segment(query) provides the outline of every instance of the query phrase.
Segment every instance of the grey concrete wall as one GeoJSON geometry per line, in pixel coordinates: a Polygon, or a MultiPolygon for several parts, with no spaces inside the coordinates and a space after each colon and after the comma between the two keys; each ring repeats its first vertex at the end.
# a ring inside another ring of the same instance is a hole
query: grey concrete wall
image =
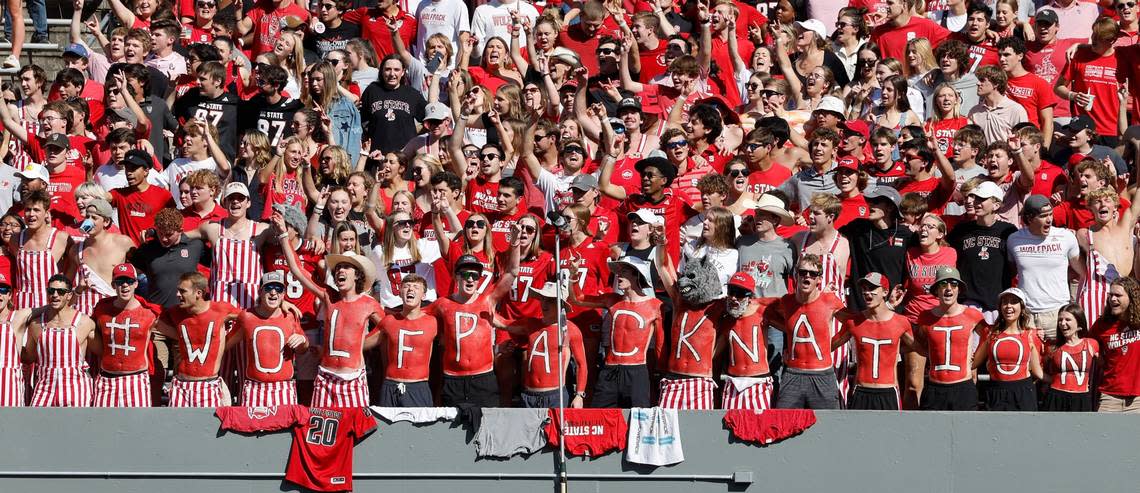
{"type": "MultiPolygon", "coordinates": [[[[721,412],[682,412],[681,432],[687,461],[676,466],[651,469],[630,465],[614,454],[592,460],[570,459],[568,492],[632,492],[691,491],[695,493],[736,491],[929,492],[1103,492],[1136,491],[1140,466],[1135,443],[1140,434],[1140,418],[1124,416],[1060,414],[819,412],[819,422],[801,436],[765,448],[732,442],[721,423],[721,412]],[[753,483],[733,483],[723,478],[737,473],[751,473],[753,483]]],[[[218,422],[209,410],[148,409],[144,410],[0,409],[0,492],[64,492],[119,493],[152,492],[177,493],[291,491],[281,480],[291,439],[287,432],[254,437],[218,433],[218,422]],[[227,475],[251,475],[243,480],[227,475]]],[[[378,431],[355,448],[356,492],[399,491],[456,493],[557,492],[553,479],[555,454],[546,452],[507,461],[477,460],[464,430],[444,423],[418,427],[405,423],[390,425],[381,422],[378,431]]]]}

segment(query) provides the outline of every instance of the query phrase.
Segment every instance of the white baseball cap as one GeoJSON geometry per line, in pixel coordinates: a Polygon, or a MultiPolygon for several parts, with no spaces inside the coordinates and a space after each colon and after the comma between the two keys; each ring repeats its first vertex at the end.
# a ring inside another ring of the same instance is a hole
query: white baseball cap
{"type": "Polygon", "coordinates": [[[984,199],[995,199],[999,201],[1004,200],[1004,194],[999,185],[990,181],[986,181],[979,184],[967,194],[984,199]]]}
{"type": "Polygon", "coordinates": [[[38,179],[42,180],[46,183],[50,183],[50,175],[46,167],[40,164],[33,162],[27,162],[22,169],[16,171],[15,174],[21,177],[31,179],[38,179]]]}
{"type": "Polygon", "coordinates": [[[809,19],[804,21],[797,21],[793,25],[804,30],[814,32],[819,38],[827,38],[826,28],[822,21],[815,19],[809,19]]]}
{"type": "Polygon", "coordinates": [[[824,96],[814,111],[830,111],[838,114],[842,120],[846,114],[846,108],[842,100],[834,96],[824,96]]]}
{"type": "Polygon", "coordinates": [[[243,182],[231,182],[224,187],[221,197],[224,199],[234,194],[239,194],[248,198],[251,197],[247,187],[243,182]]]}

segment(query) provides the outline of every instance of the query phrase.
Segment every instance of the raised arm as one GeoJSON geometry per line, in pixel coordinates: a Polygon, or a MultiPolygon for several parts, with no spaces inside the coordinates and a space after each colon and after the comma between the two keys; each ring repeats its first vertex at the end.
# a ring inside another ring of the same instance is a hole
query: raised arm
{"type": "MultiPolygon", "coordinates": [[[[309,274],[302,269],[300,267],[293,248],[281,248],[286,260],[290,272],[293,276],[301,285],[303,289],[307,290],[317,296],[321,301],[324,308],[331,304],[327,292],[316,283],[309,274]]],[[[283,216],[278,212],[274,212],[271,218],[271,222],[278,233],[278,239],[283,241],[287,238],[286,233],[286,225],[283,216]]]]}
{"type": "Polygon", "coordinates": [[[666,238],[663,225],[654,225],[652,228],[651,237],[654,248],[656,254],[654,259],[663,288],[665,291],[675,303],[679,302],[681,299],[676,288],[677,272],[671,257],[666,253],[666,238]]]}
{"type": "Polygon", "coordinates": [[[1023,144],[1020,139],[1016,134],[1011,134],[1008,141],[1014,159],[1020,172],[1015,185],[1022,193],[1028,193],[1032,188],[1034,180],[1035,170],[1029,162],[1024,158],[1023,151],[1023,144]]]}
{"type": "MultiPolygon", "coordinates": [[[[614,171],[614,167],[619,153],[613,140],[606,132],[603,132],[603,146],[605,153],[602,158],[601,167],[601,171],[599,179],[599,191],[604,195],[619,201],[625,200],[627,196],[625,189],[612,183],[612,176],[614,171]]],[[[608,127],[608,122],[604,122],[603,128],[608,127]]]]}
{"type": "Polygon", "coordinates": [[[112,10],[112,11],[121,24],[129,29],[133,27],[136,20],[136,17],[133,11],[129,8],[120,0],[109,0],[112,10]]]}
{"type": "Polygon", "coordinates": [[[82,13],[84,4],[84,0],[76,0],[73,4],[73,13],[69,27],[69,38],[71,43],[76,43],[83,44],[82,33],[82,13]]]}
{"type": "Polygon", "coordinates": [[[645,90],[645,86],[632,78],[631,73],[629,57],[624,55],[619,58],[619,78],[621,82],[622,88],[635,94],[643,92],[645,90]]]}
{"type": "Polygon", "coordinates": [[[776,45],[775,50],[777,64],[780,68],[789,87],[795,98],[797,109],[806,109],[806,103],[801,82],[796,74],[788,53],[788,40],[781,31],[772,26],[771,29],[771,36],[776,45]]]}
{"type": "Polygon", "coordinates": [[[0,121],[3,125],[5,130],[13,137],[25,144],[28,142],[29,136],[25,127],[13,117],[8,103],[0,101],[0,121]]]}
{"type": "Polygon", "coordinates": [[[697,14],[700,39],[697,56],[696,56],[702,76],[706,76],[710,73],[712,45],[711,30],[711,18],[709,0],[698,0],[698,10],[697,14]]]}
{"type": "Polygon", "coordinates": [[[509,237],[510,247],[508,250],[508,261],[506,267],[495,286],[490,296],[490,304],[497,305],[499,301],[509,294],[515,283],[519,271],[520,257],[520,228],[517,223],[513,223],[510,227],[509,237]]]}
{"type": "Polygon", "coordinates": [[[400,27],[395,19],[387,18],[383,18],[390,33],[390,41],[395,52],[406,66],[411,65],[413,57],[404,44],[399,34],[399,27],[400,27]]]}
{"type": "Polygon", "coordinates": [[[584,135],[591,140],[596,141],[600,140],[601,129],[599,121],[606,114],[604,110],[600,112],[596,112],[595,106],[602,106],[599,102],[587,108],[587,81],[588,72],[586,67],[579,67],[574,70],[573,74],[578,84],[574,101],[574,110],[575,118],[579,124],[584,135]]]}
{"type": "Polygon", "coordinates": [[[511,58],[520,74],[525,75],[529,67],[527,59],[522,56],[521,48],[518,34],[521,28],[527,35],[528,40],[532,28],[530,20],[519,15],[518,10],[510,10],[511,22],[511,26],[509,30],[511,37],[509,49],[511,58]]]}

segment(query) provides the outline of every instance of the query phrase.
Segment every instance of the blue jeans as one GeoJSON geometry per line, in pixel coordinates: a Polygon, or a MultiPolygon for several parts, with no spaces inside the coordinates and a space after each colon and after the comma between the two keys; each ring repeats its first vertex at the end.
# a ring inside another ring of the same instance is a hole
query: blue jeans
{"type": "MultiPolygon", "coordinates": [[[[27,7],[29,15],[32,20],[34,33],[47,35],[48,31],[46,7],[46,0],[26,0],[25,3],[27,7]]],[[[4,30],[6,37],[11,38],[12,28],[12,20],[7,8],[7,2],[3,2],[4,14],[4,30]]],[[[30,42],[30,37],[24,42],[30,42]]]]}

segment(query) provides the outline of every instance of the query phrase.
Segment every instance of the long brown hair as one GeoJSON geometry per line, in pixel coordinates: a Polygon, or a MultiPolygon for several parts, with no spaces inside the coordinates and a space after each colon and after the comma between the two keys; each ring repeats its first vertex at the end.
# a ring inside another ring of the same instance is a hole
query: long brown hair
{"type": "MultiPolygon", "coordinates": [[[[1032,317],[1026,305],[1024,300],[1017,296],[1012,294],[1007,295],[1015,298],[1020,306],[1020,314],[1017,320],[1018,328],[1025,332],[1033,330],[1032,323],[1032,317]]],[[[994,334],[1000,333],[1005,331],[1006,327],[1004,319],[999,315],[998,319],[990,328],[994,334]]],[[[999,298],[999,312],[1001,303],[999,298]]]]}
{"type": "Polygon", "coordinates": [[[1118,317],[1111,314],[1111,311],[1105,308],[1103,317],[1107,318],[1111,321],[1119,321],[1123,322],[1131,328],[1135,328],[1140,327],[1140,282],[1130,277],[1122,277],[1113,281],[1110,286],[1119,286],[1124,289],[1129,299],[1128,306],[1122,316],[1118,317]]]}

